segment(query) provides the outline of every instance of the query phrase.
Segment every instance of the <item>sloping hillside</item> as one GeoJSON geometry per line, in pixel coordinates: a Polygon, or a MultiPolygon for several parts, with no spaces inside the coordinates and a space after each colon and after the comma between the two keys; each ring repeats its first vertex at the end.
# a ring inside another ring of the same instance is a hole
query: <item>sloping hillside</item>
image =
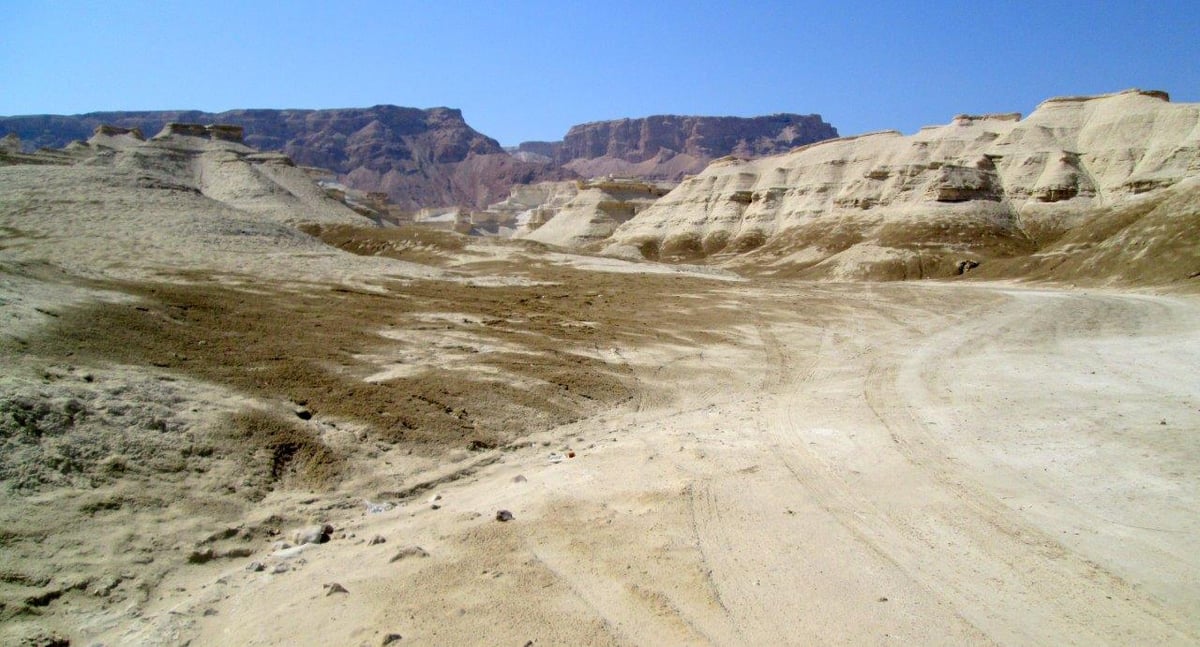
{"type": "Polygon", "coordinates": [[[1160,282],[1179,281],[1200,270],[1196,249],[1195,179],[1200,173],[1200,104],[1171,104],[1165,93],[1133,90],[1110,95],[1050,99],[1022,121],[1017,114],[959,115],[949,125],[925,128],[912,136],[883,132],[819,143],[782,155],[751,161],[731,159],[716,162],[616,230],[607,248],[614,253],[633,247],[650,259],[684,260],[708,258],[756,271],[816,278],[917,278],[954,275],[978,262],[986,276],[1018,276],[1029,271],[1048,278],[1123,279],[1160,282]],[[1178,249],[1167,264],[1139,250],[1178,249]],[[1155,271],[1129,269],[1132,261],[1157,265],[1155,271]]]}

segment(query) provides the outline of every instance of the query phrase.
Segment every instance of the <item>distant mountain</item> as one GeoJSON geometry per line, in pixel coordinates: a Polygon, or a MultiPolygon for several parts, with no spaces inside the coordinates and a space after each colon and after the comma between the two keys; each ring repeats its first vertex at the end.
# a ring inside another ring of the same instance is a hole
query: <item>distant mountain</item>
{"type": "Polygon", "coordinates": [[[698,173],[712,160],[729,155],[752,158],[783,153],[799,146],[837,137],[837,130],[818,115],[777,114],[752,118],[661,115],[642,118],[594,122],[573,126],[561,142],[524,142],[516,150],[530,156],[526,159],[546,158],[585,177],[612,175],[679,181],[684,175],[698,173]]]}
{"type": "Polygon", "coordinates": [[[157,132],[168,122],[217,123],[243,126],[246,144],[260,150],[281,150],[298,164],[329,169],[350,186],[365,191],[387,191],[392,201],[406,208],[447,205],[482,207],[506,195],[512,184],[576,177],[571,173],[544,162],[524,162],[507,154],[496,141],[470,128],[459,110],[447,108],[421,109],[382,105],[376,107],[323,110],[235,110],[218,113],[183,111],[100,112],[72,116],[44,115],[0,118],[0,137],[15,132],[27,149],[63,147],[75,140],[86,140],[100,124],[139,129],[148,136],[157,132]]]}
{"type": "Polygon", "coordinates": [[[262,151],[282,151],[298,164],[331,170],[340,182],[360,191],[382,191],[403,208],[458,206],[480,209],[505,197],[513,185],[610,175],[673,181],[702,170],[711,160],[732,154],[749,158],[785,152],[797,146],[836,137],[838,132],[818,115],[781,114],[752,118],[726,117],[661,116],[590,123],[572,127],[561,142],[526,142],[510,153],[468,125],[459,110],[447,108],[421,109],[382,105],[372,107],[322,110],[234,110],[218,113],[187,110],[169,111],[99,112],[71,116],[51,115],[0,117],[0,135],[17,134],[26,149],[61,148],[76,140],[86,140],[100,124],[139,129],[149,137],[169,122],[233,124],[244,127],[246,144],[262,151]]]}

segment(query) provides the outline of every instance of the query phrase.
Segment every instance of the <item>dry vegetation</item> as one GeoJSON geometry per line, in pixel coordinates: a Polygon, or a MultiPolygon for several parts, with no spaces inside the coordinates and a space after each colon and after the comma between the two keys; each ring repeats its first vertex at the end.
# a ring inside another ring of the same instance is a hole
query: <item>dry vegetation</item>
{"type": "MultiPolygon", "coordinates": [[[[0,619],[36,618],[52,600],[71,599],[83,605],[145,598],[178,565],[192,558],[192,538],[224,523],[238,530],[225,543],[240,547],[248,538],[303,521],[300,510],[265,517],[253,512],[266,497],[308,492],[335,492],[371,456],[423,456],[435,461],[512,444],[527,436],[610,408],[634,397],[638,387],[628,368],[612,360],[610,348],[674,343],[701,346],[720,340],[726,322],[746,314],[698,307],[715,282],[682,277],[595,273],[546,264],[484,259],[475,270],[489,277],[502,264],[517,285],[477,286],[466,280],[391,281],[377,291],[190,272],[175,282],[79,281],[89,289],[127,294],[131,300],[55,307],[45,326],[34,334],[0,340],[4,354],[41,367],[42,379],[0,401],[5,450],[0,469],[13,499],[5,510],[4,550],[20,565],[0,581],[0,619]],[[239,397],[203,424],[187,416],[199,383],[239,397]],[[74,545],[89,534],[96,547],[57,565],[67,577],[40,568],[47,547],[74,545]],[[122,531],[134,518],[178,519],[182,514],[188,521],[161,526],[155,537],[122,531]],[[152,376],[113,384],[126,367],[141,367],[152,376]],[[74,512],[63,514],[64,497],[80,486],[96,493],[67,498],[74,512]],[[337,431],[355,434],[355,443],[329,441],[337,431]],[[107,581],[114,593],[97,598],[91,590],[107,581]],[[89,520],[86,532],[74,525],[78,514],[89,520]],[[111,549],[125,557],[100,558],[111,549]],[[391,369],[396,375],[370,376],[391,369]]],[[[370,251],[395,241],[396,231],[338,228],[336,241],[343,247],[370,251]]],[[[420,253],[442,264],[461,247],[459,236],[425,235],[420,253]]],[[[378,492],[343,491],[333,499],[352,501],[378,492]]],[[[407,487],[393,479],[390,497],[407,487]]]]}

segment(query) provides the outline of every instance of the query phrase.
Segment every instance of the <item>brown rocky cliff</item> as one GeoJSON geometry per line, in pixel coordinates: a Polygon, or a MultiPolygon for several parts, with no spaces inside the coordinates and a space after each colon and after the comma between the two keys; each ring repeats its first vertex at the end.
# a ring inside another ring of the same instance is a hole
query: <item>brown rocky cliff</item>
{"type": "Polygon", "coordinates": [[[588,123],[572,127],[561,142],[524,142],[517,149],[518,153],[543,156],[584,177],[594,177],[606,174],[676,181],[686,175],[698,172],[713,160],[730,154],[750,158],[781,153],[803,145],[837,137],[837,131],[818,115],[776,114],[750,118],[664,115],[588,123]]]}
{"type": "Polygon", "coordinates": [[[610,166],[621,167],[620,162],[639,167],[643,176],[678,179],[681,165],[668,163],[673,158],[681,154],[690,157],[686,172],[696,172],[711,160],[731,154],[747,157],[757,157],[785,152],[799,146],[837,137],[837,130],[818,115],[776,114],[750,118],[659,115],[650,117],[588,123],[572,127],[561,143],[551,147],[543,142],[537,142],[537,153],[553,150],[556,163],[579,170],[602,165],[581,163],[596,160],[607,160],[610,166]]]}
{"type": "Polygon", "coordinates": [[[109,112],[70,116],[44,115],[0,118],[0,136],[11,132],[21,137],[26,148],[60,148],[75,140],[87,139],[100,124],[157,133],[170,122],[228,124],[244,127],[246,144],[264,151],[281,150],[301,165],[329,169],[350,186],[363,191],[385,191],[402,207],[414,209],[425,206],[457,205],[482,207],[503,197],[514,182],[573,178],[574,174],[549,165],[512,159],[494,140],[470,128],[459,110],[447,108],[421,109],[383,105],[366,108],[318,110],[289,110],[257,109],[210,113],[191,111],[109,112]]]}

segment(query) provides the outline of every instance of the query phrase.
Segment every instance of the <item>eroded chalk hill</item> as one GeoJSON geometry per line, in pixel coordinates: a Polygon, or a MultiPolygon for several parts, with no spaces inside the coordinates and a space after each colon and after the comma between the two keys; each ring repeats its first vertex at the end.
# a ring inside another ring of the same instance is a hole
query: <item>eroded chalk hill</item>
{"type": "Polygon", "coordinates": [[[960,115],[944,126],[927,127],[908,137],[894,130],[822,142],[781,155],[750,161],[733,158],[716,161],[616,230],[606,246],[611,253],[636,250],[648,258],[679,261],[706,258],[767,273],[833,279],[895,279],[950,276],[970,269],[973,275],[1152,284],[1194,280],[1200,271],[1200,104],[1172,104],[1164,92],[1131,90],[1102,96],[1054,98],[1044,102],[1024,120],[1017,114],[960,115]]]}

